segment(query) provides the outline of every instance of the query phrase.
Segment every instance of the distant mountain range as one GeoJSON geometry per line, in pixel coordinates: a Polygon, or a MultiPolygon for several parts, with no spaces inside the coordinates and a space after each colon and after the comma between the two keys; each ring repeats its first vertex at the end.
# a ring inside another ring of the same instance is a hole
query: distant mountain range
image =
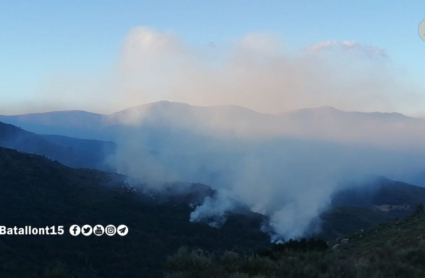
{"type": "Polygon", "coordinates": [[[79,139],[56,135],[41,135],[30,132],[9,124],[0,123],[0,146],[15,149],[22,152],[31,153],[45,156],[53,160],[56,160],[65,165],[72,167],[90,168],[106,170],[112,170],[112,168],[106,164],[106,158],[114,153],[116,149],[116,145],[112,142],[93,140],[79,139]]]}
{"type": "MultiPolygon", "coordinates": [[[[338,154],[351,151],[350,157],[354,157],[357,153],[369,154],[373,160],[388,161],[396,170],[378,174],[385,175],[392,174],[391,178],[402,180],[411,183],[425,186],[425,145],[422,140],[425,136],[425,119],[413,118],[397,113],[378,113],[344,112],[331,107],[324,107],[297,110],[276,115],[259,113],[239,106],[220,106],[202,107],[179,103],[162,101],[134,107],[107,115],[78,111],[68,111],[41,113],[11,116],[0,116],[0,120],[39,134],[52,134],[76,138],[113,141],[119,146],[117,150],[124,150],[138,158],[145,157],[149,159],[159,160],[158,164],[179,170],[183,165],[191,165],[195,155],[202,164],[218,164],[212,160],[218,157],[220,161],[226,156],[228,161],[240,156],[248,149],[257,148],[261,151],[276,148],[281,149],[293,144],[302,149],[320,149],[324,143],[334,144],[333,153],[338,154]],[[256,147],[251,144],[260,140],[271,142],[266,146],[256,147]],[[410,161],[401,168],[394,164],[399,161],[410,161]],[[276,144],[278,140],[289,140],[296,143],[276,144]],[[130,148],[139,148],[130,152],[130,148]]],[[[202,174],[204,170],[196,169],[190,171],[187,176],[198,178],[195,174],[202,174]]],[[[65,145],[64,139],[60,142],[44,136],[48,140],[65,145]]],[[[208,179],[199,179],[200,182],[209,183],[208,179]]],[[[373,163],[366,159],[365,167],[373,163]]],[[[210,178],[216,173],[208,173],[210,178]]],[[[234,160],[233,165],[239,164],[234,160]]],[[[374,169],[370,167],[372,174],[374,169]]]]}
{"type": "Polygon", "coordinates": [[[93,139],[90,136],[92,130],[98,130],[102,121],[103,117],[102,115],[81,111],[65,111],[61,112],[54,112],[30,114],[15,116],[0,116],[0,121],[18,126],[29,131],[41,134],[53,134],[85,139],[89,138],[93,139]],[[88,133],[84,133],[85,130],[88,133]]]}
{"type": "Polygon", "coordinates": [[[333,140],[340,142],[375,143],[379,142],[384,145],[400,145],[406,143],[419,143],[414,139],[419,135],[425,136],[425,120],[406,116],[398,113],[378,113],[344,112],[331,107],[323,107],[297,110],[276,115],[259,113],[252,110],[237,106],[216,106],[206,107],[192,106],[187,104],[163,101],[134,107],[107,115],[78,111],[67,111],[40,113],[10,116],[0,115],[0,120],[40,134],[55,134],[80,138],[87,138],[103,140],[114,140],[122,130],[137,129],[150,126],[185,129],[210,134],[241,135],[260,136],[288,136],[312,139],[333,140]]]}

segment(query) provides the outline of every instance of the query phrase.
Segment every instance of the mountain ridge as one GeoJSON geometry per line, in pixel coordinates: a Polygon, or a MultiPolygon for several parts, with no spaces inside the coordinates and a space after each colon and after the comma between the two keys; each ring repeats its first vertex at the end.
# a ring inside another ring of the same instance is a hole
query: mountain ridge
{"type": "Polygon", "coordinates": [[[94,140],[86,140],[54,135],[40,135],[20,128],[13,125],[0,122],[0,146],[17,150],[23,152],[43,155],[51,159],[56,160],[71,167],[95,168],[104,170],[111,169],[104,162],[106,157],[114,152],[116,146],[113,142],[109,142],[94,140]]]}
{"type": "MultiPolygon", "coordinates": [[[[84,139],[97,139],[114,140],[114,136],[123,128],[137,128],[144,125],[154,125],[208,132],[234,133],[243,136],[255,134],[265,136],[289,136],[315,138],[322,140],[351,140],[351,138],[362,141],[368,140],[365,136],[368,130],[382,129],[384,133],[393,133],[394,126],[398,129],[403,128],[406,132],[413,133],[412,138],[416,136],[418,132],[425,134],[425,120],[411,117],[399,113],[363,112],[346,112],[329,106],[301,109],[282,113],[277,115],[258,112],[244,107],[232,105],[210,106],[195,106],[183,103],[161,101],[132,107],[108,114],[100,114],[77,110],[27,114],[10,116],[0,115],[0,121],[6,122],[40,134],[52,134],[68,136],[84,139]],[[349,126],[351,130],[341,132],[349,126]]],[[[396,136],[392,134],[391,140],[396,141],[401,139],[392,140],[396,136]]],[[[374,134],[375,138],[380,134],[374,134]]]]}
{"type": "Polygon", "coordinates": [[[69,113],[76,114],[87,114],[95,116],[108,116],[130,110],[134,110],[143,109],[162,106],[176,106],[196,108],[210,109],[219,108],[228,108],[226,109],[234,108],[249,111],[257,114],[270,115],[275,115],[279,116],[303,112],[312,112],[329,111],[346,113],[363,114],[395,115],[413,119],[422,119],[425,117],[411,117],[399,112],[383,112],[377,111],[371,112],[351,111],[347,111],[336,108],[332,106],[323,106],[308,108],[303,108],[281,112],[276,114],[270,113],[261,112],[245,107],[238,105],[211,105],[209,106],[193,105],[181,102],[175,102],[163,100],[149,103],[132,106],[115,112],[109,113],[98,113],[82,110],[59,110],[44,112],[28,113],[9,115],[0,115],[2,117],[21,117],[25,116],[48,115],[57,115],[69,113]]]}

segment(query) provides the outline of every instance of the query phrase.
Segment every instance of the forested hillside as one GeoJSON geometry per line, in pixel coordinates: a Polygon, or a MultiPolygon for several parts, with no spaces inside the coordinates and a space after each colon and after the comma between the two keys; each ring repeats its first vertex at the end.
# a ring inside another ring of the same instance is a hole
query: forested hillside
{"type": "Polygon", "coordinates": [[[159,203],[141,195],[125,185],[125,177],[93,170],[69,168],[38,155],[24,154],[10,149],[0,148],[0,224],[9,227],[30,225],[34,227],[65,225],[65,236],[26,236],[4,235],[0,237],[0,272],[2,277],[38,277],[53,266],[75,277],[162,277],[166,258],[182,246],[188,246],[210,250],[232,250],[246,252],[270,245],[268,236],[260,231],[258,220],[240,216],[234,221],[229,221],[221,230],[202,224],[189,223],[189,214],[192,210],[188,205],[167,202],[159,203]],[[73,224],[82,225],[87,224],[116,225],[125,224],[130,228],[126,237],[114,236],[82,236],[72,237],[67,230],[73,224]]]}

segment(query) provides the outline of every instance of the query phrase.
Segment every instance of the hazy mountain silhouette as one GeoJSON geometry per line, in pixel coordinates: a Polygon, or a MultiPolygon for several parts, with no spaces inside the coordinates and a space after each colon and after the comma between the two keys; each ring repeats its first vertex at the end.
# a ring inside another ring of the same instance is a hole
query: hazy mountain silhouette
{"type": "Polygon", "coordinates": [[[397,113],[380,113],[346,112],[330,107],[323,107],[297,110],[276,115],[259,113],[249,109],[237,106],[220,106],[202,107],[165,101],[132,107],[109,115],[104,115],[80,111],[69,111],[53,112],[8,116],[0,116],[0,121],[10,123],[36,133],[62,135],[80,138],[112,139],[123,129],[136,129],[145,126],[168,127],[208,132],[212,130],[224,132],[244,134],[249,133],[258,133],[268,135],[303,136],[316,139],[338,140],[361,139],[370,141],[367,136],[377,137],[367,131],[378,128],[382,132],[391,133],[395,125],[404,127],[411,131],[415,128],[425,129],[425,120],[410,117],[397,113]],[[341,129],[345,130],[350,127],[348,131],[341,135],[341,129]]]}
{"type": "Polygon", "coordinates": [[[53,160],[56,160],[70,167],[95,168],[97,169],[112,170],[105,162],[106,158],[114,153],[116,148],[115,143],[103,141],[79,139],[68,137],[52,135],[39,135],[22,129],[12,125],[0,122],[0,146],[15,149],[22,152],[31,153],[45,156],[53,160]]]}
{"type": "Polygon", "coordinates": [[[54,134],[67,136],[86,139],[89,138],[93,138],[93,131],[99,130],[102,120],[104,116],[99,114],[91,113],[83,111],[60,111],[56,112],[37,113],[13,116],[0,116],[0,121],[18,126],[29,131],[41,134],[54,134]]]}
{"type": "MultiPolygon", "coordinates": [[[[292,142],[300,148],[308,147],[314,149],[322,147],[315,142],[327,142],[345,151],[356,152],[360,149],[365,153],[378,153],[372,157],[379,157],[389,161],[400,161],[413,157],[418,157],[417,162],[412,169],[392,177],[416,184],[425,185],[425,181],[422,178],[424,169],[420,167],[424,159],[420,154],[425,151],[425,145],[421,142],[425,135],[425,120],[410,117],[397,113],[376,113],[346,112],[330,107],[323,107],[297,110],[276,115],[260,113],[238,106],[220,106],[202,107],[164,101],[133,107],[107,115],[76,111],[51,112],[13,116],[0,116],[0,120],[17,125],[33,132],[69,136],[77,138],[89,138],[101,140],[112,140],[122,147],[135,146],[145,148],[137,155],[157,158],[162,157],[166,165],[176,168],[193,163],[195,155],[204,155],[199,160],[202,165],[215,154],[230,161],[250,148],[244,138],[258,138],[271,143],[259,149],[281,148],[283,144],[275,143],[280,139],[285,147],[292,142]],[[215,149],[210,155],[206,153],[205,149],[215,149]],[[234,140],[232,144],[225,145],[235,138],[243,138],[243,140],[234,140]],[[223,152],[218,146],[227,146],[223,152]],[[204,142],[209,142],[206,148],[204,142]]],[[[197,180],[205,183],[207,180],[197,180]]]]}

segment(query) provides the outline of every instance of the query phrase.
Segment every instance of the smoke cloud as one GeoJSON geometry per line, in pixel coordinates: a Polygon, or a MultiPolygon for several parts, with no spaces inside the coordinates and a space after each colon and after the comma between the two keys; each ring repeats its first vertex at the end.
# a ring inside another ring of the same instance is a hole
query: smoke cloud
{"type": "Polygon", "coordinates": [[[425,170],[425,150],[422,142],[425,135],[425,121],[397,114],[344,112],[327,107],[297,111],[280,115],[263,114],[235,106],[199,107],[178,103],[160,102],[129,109],[108,116],[112,126],[121,125],[126,127],[116,131],[120,147],[112,162],[120,172],[142,181],[153,187],[163,182],[183,181],[190,182],[200,182],[208,185],[218,192],[217,196],[206,199],[204,203],[196,207],[190,217],[191,221],[206,222],[215,227],[225,222],[227,213],[236,210],[241,206],[267,217],[269,221],[263,228],[272,235],[272,240],[295,238],[318,231],[320,227],[319,215],[329,207],[332,194],[352,180],[369,175],[380,175],[396,179],[401,179],[425,170]]]}
{"type": "Polygon", "coordinates": [[[120,92],[125,92],[135,103],[159,101],[164,99],[198,105],[238,105],[267,113],[277,113],[295,109],[328,105],[345,110],[368,111],[407,111],[420,108],[415,105],[415,88],[411,88],[396,69],[384,50],[373,46],[364,46],[357,42],[349,41],[328,41],[299,50],[289,49],[276,35],[258,33],[248,34],[228,45],[221,46],[191,47],[169,33],[160,33],[144,27],[139,27],[132,30],[123,43],[121,53],[118,87],[120,92]]]}
{"type": "MultiPolygon", "coordinates": [[[[12,107],[20,107],[21,112],[37,112],[58,109],[79,109],[102,113],[109,113],[121,110],[134,105],[166,100],[204,106],[215,105],[240,105],[260,112],[273,114],[296,109],[329,105],[348,111],[373,111],[390,112],[395,111],[411,114],[425,113],[419,104],[422,99],[419,88],[415,87],[402,68],[394,63],[384,49],[374,46],[368,46],[355,41],[330,41],[322,42],[299,49],[293,48],[277,34],[263,33],[252,33],[224,42],[212,42],[207,45],[196,45],[185,42],[171,32],[158,31],[147,27],[134,27],[127,35],[119,48],[115,64],[96,72],[77,73],[59,69],[39,82],[36,92],[37,99],[21,105],[14,103],[12,107]]],[[[9,105],[2,107],[3,113],[18,113],[16,109],[12,110],[9,105]]]]}

